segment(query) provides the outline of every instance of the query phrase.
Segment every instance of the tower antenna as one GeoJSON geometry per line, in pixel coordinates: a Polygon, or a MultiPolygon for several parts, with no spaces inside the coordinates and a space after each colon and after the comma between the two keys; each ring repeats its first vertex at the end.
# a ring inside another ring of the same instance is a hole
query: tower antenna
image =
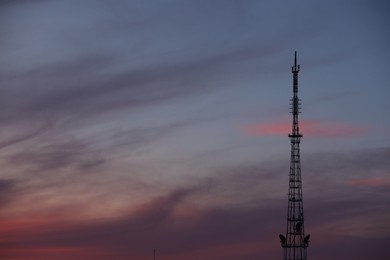
{"type": "Polygon", "coordinates": [[[298,74],[300,70],[300,65],[297,64],[297,53],[295,50],[294,61],[294,66],[292,67],[293,79],[293,97],[290,101],[292,118],[292,132],[288,135],[291,143],[291,151],[288,196],[287,221],[287,228],[285,236],[281,234],[279,236],[284,253],[284,260],[307,260],[307,249],[309,242],[310,235],[305,236],[304,227],[303,199],[302,190],[300,155],[300,141],[302,136],[299,130],[299,125],[298,116],[300,113],[301,105],[300,100],[298,97],[298,74]]]}
{"type": "Polygon", "coordinates": [[[294,67],[297,67],[297,53],[295,50],[295,54],[294,57],[295,55],[294,62],[294,67]]]}

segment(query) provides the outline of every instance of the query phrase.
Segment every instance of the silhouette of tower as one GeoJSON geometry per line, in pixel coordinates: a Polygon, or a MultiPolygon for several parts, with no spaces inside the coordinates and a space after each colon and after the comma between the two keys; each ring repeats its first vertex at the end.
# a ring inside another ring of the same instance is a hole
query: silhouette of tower
{"type": "Polygon", "coordinates": [[[288,199],[287,222],[287,226],[286,235],[279,235],[279,236],[284,253],[284,260],[307,260],[307,251],[310,235],[305,236],[304,227],[303,199],[302,192],[301,170],[300,159],[300,141],[302,136],[299,130],[298,116],[300,113],[301,105],[300,100],[298,97],[298,75],[300,67],[297,63],[297,53],[295,52],[294,66],[292,67],[293,79],[293,97],[291,100],[291,114],[293,115],[292,128],[292,132],[288,135],[291,142],[291,153],[289,179],[288,199]]]}

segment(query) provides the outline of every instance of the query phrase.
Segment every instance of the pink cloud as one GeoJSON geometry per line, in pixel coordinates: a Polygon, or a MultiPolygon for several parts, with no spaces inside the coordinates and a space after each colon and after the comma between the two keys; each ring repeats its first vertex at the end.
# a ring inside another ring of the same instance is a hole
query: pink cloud
{"type": "MultiPolygon", "coordinates": [[[[301,120],[300,123],[300,129],[301,133],[305,136],[326,137],[351,137],[358,136],[364,134],[368,131],[368,127],[356,126],[341,123],[329,122],[325,122],[313,120],[301,120]]],[[[288,122],[263,123],[251,124],[243,126],[243,131],[246,135],[251,136],[261,136],[282,135],[286,135],[291,132],[292,128],[292,124],[289,120],[288,122]]]]}
{"type": "Polygon", "coordinates": [[[347,181],[346,184],[350,186],[367,186],[371,187],[386,186],[390,186],[390,179],[388,178],[367,178],[365,179],[356,179],[347,181]]]}

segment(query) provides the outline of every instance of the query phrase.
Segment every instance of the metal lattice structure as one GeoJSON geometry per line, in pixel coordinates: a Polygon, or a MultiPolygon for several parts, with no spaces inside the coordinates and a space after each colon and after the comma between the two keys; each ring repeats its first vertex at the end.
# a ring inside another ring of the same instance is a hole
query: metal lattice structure
{"type": "Polygon", "coordinates": [[[295,57],[294,66],[292,67],[293,79],[293,97],[291,100],[291,113],[293,116],[292,132],[288,135],[291,142],[291,154],[289,178],[288,203],[287,218],[287,226],[286,235],[279,235],[279,236],[284,253],[284,260],[307,260],[307,249],[310,235],[305,236],[304,227],[304,219],[303,204],[301,172],[300,155],[300,142],[302,135],[299,130],[298,114],[300,114],[301,104],[300,100],[298,97],[298,74],[300,70],[300,66],[297,63],[297,55],[295,51],[295,57]]]}

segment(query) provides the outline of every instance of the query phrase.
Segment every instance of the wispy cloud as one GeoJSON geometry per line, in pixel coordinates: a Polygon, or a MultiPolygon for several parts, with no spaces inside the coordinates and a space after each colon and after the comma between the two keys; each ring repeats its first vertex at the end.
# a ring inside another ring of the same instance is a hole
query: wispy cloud
{"type": "MultiPolygon", "coordinates": [[[[104,259],[109,256],[119,259],[149,259],[153,249],[156,248],[159,256],[171,259],[180,259],[184,256],[189,259],[222,259],[252,259],[256,257],[271,258],[281,253],[277,241],[277,234],[283,232],[284,223],[283,210],[284,200],[279,200],[272,205],[245,208],[240,206],[216,206],[207,208],[196,206],[196,217],[190,214],[177,214],[181,207],[187,208],[192,198],[205,190],[192,187],[178,189],[154,198],[136,207],[130,212],[120,217],[103,220],[92,220],[85,222],[63,222],[52,219],[46,224],[41,222],[13,232],[12,226],[8,225],[7,234],[13,234],[1,243],[0,252],[8,257],[18,259],[29,255],[41,259],[51,259],[61,253],[65,258],[80,259],[104,259]]],[[[362,243],[367,240],[360,235],[355,236],[352,230],[363,226],[357,222],[351,222],[351,214],[357,214],[368,219],[382,215],[379,209],[385,205],[375,202],[375,197],[370,197],[363,205],[359,199],[347,199],[335,202],[322,199],[307,204],[306,212],[310,217],[306,227],[307,231],[312,234],[313,240],[321,239],[311,251],[311,255],[321,259],[323,254],[338,260],[344,259],[352,256],[351,251],[346,251],[329,253],[328,246],[333,245],[333,240],[343,238],[350,242],[362,243]],[[340,234],[336,231],[342,227],[346,234],[340,234]],[[351,226],[347,228],[342,224],[349,222],[351,226]],[[321,227],[330,228],[326,232],[321,227]]],[[[380,251],[376,253],[380,260],[387,251],[380,252],[383,238],[388,232],[383,229],[379,237],[370,237],[369,249],[380,251]]],[[[359,250],[364,256],[369,250],[365,246],[359,250]]],[[[346,247],[351,244],[343,243],[346,247]]]]}
{"type": "MultiPolygon", "coordinates": [[[[260,253],[255,249],[253,240],[257,240],[257,233],[264,237],[269,229],[264,226],[252,226],[257,221],[268,223],[272,218],[268,218],[261,213],[266,211],[260,208],[251,210],[225,209],[199,210],[197,218],[176,214],[177,209],[183,205],[187,196],[192,194],[192,189],[181,189],[142,205],[130,215],[117,219],[105,221],[90,222],[86,224],[81,223],[73,225],[61,227],[61,223],[55,226],[49,226],[43,229],[38,226],[27,229],[20,233],[20,237],[12,239],[9,243],[13,242],[13,247],[8,247],[0,251],[14,257],[21,257],[24,251],[38,257],[47,254],[51,257],[55,256],[59,248],[68,257],[79,260],[83,257],[90,259],[94,257],[97,247],[103,254],[100,259],[104,259],[104,251],[121,259],[130,258],[147,259],[152,249],[156,248],[161,255],[175,259],[192,251],[195,256],[205,252],[205,260],[213,257],[228,257],[229,252],[235,248],[253,248],[249,254],[260,253]],[[132,246],[128,246],[129,242],[132,246]]],[[[248,254],[242,249],[239,254],[248,254]]],[[[266,253],[270,248],[262,248],[266,253]]],[[[268,214],[273,211],[268,209],[268,214]]]]}
{"type": "MultiPolygon", "coordinates": [[[[40,147],[38,146],[34,146],[34,149],[30,150],[30,149],[8,156],[7,163],[11,165],[19,165],[32,166],[32,170],[31,168],[30,171],[43,173],[48,171],[52,174],[59,169],[73,165],[82,165],[85,157],[85,153],[87,148],[85,143],[74,141],[70,141],[62,143],[53,143],[44,145],[40,147]]],[[[88,159],[85,163],[91,163],[88,159]]]]}
{"type": "Polygon", "coordinates": [[[0,149],[1,149],[26,141],[33,139],[41,135],[47,131],[52,125],[48,122],[42,124],[41,122],[41,126],[35,126],[37,125],[27,121],[28,122],[6,122],[3,125],[3,132],[0,136],[0,149]]]}

